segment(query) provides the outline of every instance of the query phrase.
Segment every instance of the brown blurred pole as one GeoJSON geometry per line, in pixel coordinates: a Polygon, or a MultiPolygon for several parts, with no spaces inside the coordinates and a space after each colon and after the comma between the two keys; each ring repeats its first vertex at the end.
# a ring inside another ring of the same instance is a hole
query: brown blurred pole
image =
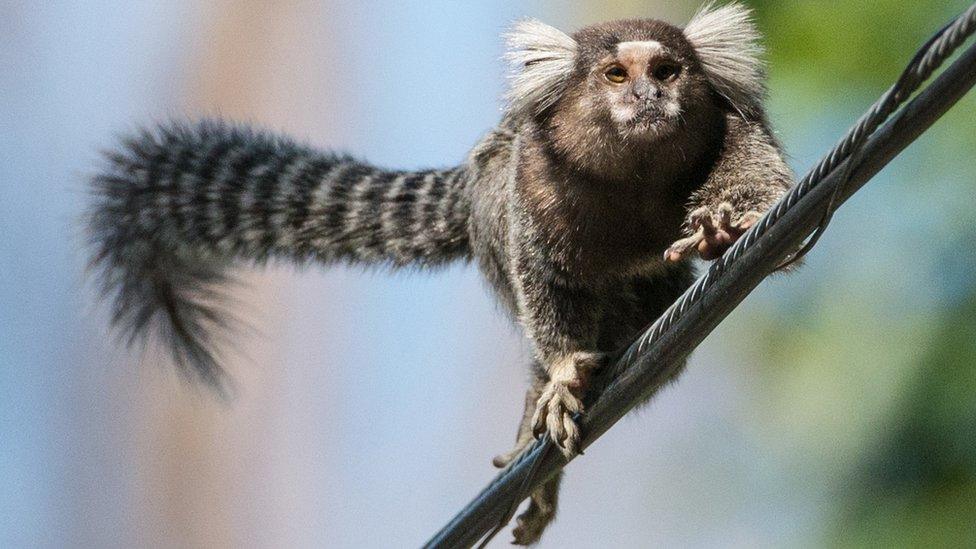
{"type": "MultiPolygon", "coordinates": [[[[274,431],[272,411],[280,397],[281,359],[270,327],[280,325],[281,311],[275,309],[276,275],[260,272],[246,272],[236,296],[249,324],[256,328],[257,337],[239,337],[226,363],[238,394],[225,404],[202,388],[172,382],[173,365],[162,357],[151,358],[145,369],[154,371],[145,387],[139,466],[146,479],[141,537],[151,546],[205,547],[212,548],[269,544],[268,530],[275,531],[272,503],[254,500],[253,482],[262,478],[266,464],[254,446],[274,431]]],[[[220,0],[195,5],[186,17],[210,22],[200,26],[202,50],[192,52],[189,91],[179,114],[221,116],[238,120],[257,120],[274,127],[288,127],[272,97],[274,86],[288,86],[275,71],[282,47],[292,41],[293,28],[315,4],[292,2],[246,2],[220,0]]]]}

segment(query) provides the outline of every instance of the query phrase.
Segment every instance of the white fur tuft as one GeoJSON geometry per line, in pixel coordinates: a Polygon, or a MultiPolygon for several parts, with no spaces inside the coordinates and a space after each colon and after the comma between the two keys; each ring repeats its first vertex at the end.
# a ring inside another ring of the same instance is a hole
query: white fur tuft
{"type": "Polygon", "coordinates": [[[533,19],[527,19],[516,24],[506,36],[508,48],[505,58],[513,65],[510,88],[507,97],[512,110],[537,114],[552,106],[559,98],[575,64],[577,44],[570,36],[555,28],[533,19]]]}
{"type": "Polygon", "coordinates": [[[750,9],[735,2],[717,7],[714,2],[707,2],[684,28],[684,34],[696,50],[705,72],[716,91],[728,99],[739,112],[755,114],[760,111],[765,91],[764,84],[764,65],[762,59],[763,49],[760,43],[760,34],[754,23],[750,9]]]}

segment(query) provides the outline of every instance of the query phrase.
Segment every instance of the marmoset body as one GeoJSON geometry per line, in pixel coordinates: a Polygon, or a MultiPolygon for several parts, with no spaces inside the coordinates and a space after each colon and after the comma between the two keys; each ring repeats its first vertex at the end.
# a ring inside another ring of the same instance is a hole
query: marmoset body
{"type": "MultiPolygon", "coordinates": [[[[684,29],[656,20],[627,20],[589,26],[570,35],[536,21],[522,21],[508,34],[509,56],[515,70],[502,122],[476,145],[464,163],[445,170],[403,171],[382,169],[344,155],[318,151],[281,136],[216,121],[169,124],[128,137],[94,180],[96,193],[89,223],[104,292],[113,297],[113,322],[133,342],[153,333],[163,338],[182,370],[215,386],[223,383],[213,339],[226,324],[219,301],[231,265],[279,260],[434,266],[457,260],[475,260],[497,295],[533,342],[533,378],[514,450],[494,460],[503,467],[536,436],[546,432],[568,457],[578,451],[579,431],[572,417],[583,410],[582,400],[591,377],[607,355],[629,342],[691,284],[693,254],[711,260],[723,251],[787,190],[793,181],[763,111],[764,77],[757,32],[746,8],[733,4],[701,10],[684,29]]],[[[516,543],[534,543],[555,514],[558,476],[533,493],[515,531],[516,543]]]]}

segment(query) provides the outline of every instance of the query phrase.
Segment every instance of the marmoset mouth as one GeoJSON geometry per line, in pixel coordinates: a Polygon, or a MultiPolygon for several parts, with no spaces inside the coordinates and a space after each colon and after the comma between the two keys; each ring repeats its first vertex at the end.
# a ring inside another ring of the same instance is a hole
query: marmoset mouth
{"type": "Polygon", "coordinates": [[[644,133],[651,132],[655,133],[663,129],[666,124],[672,119],[663,110],[655,106],[643,108],[623,124],[624,127],[628,133],[644,133]]]}

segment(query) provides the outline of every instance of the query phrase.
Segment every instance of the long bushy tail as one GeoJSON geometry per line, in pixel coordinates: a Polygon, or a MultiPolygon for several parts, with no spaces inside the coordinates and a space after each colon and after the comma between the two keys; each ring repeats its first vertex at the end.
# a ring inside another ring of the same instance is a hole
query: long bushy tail
{"type": "Polygon", "coordinates": [[[95,199],[88,218],[94,252],[93,265],[99,272],[102,291],[113,299],[113,322],[132,343],[156,333],[169,348],[181,369],[219,387],[223,374],[215,354],[215,338],[228,326],[221,299],[230,266],[236,261],[262,262],[270,258],[377,263],[398,266],[410,264],[433,265],[470,256],[465,168],[409,172],[383,170],[341,155],[319,152],[282,137],[212,121],[189,124],[174,123],[124,139],[121,149],[107,155],[109,165],[93,179],[95,199]]]}

